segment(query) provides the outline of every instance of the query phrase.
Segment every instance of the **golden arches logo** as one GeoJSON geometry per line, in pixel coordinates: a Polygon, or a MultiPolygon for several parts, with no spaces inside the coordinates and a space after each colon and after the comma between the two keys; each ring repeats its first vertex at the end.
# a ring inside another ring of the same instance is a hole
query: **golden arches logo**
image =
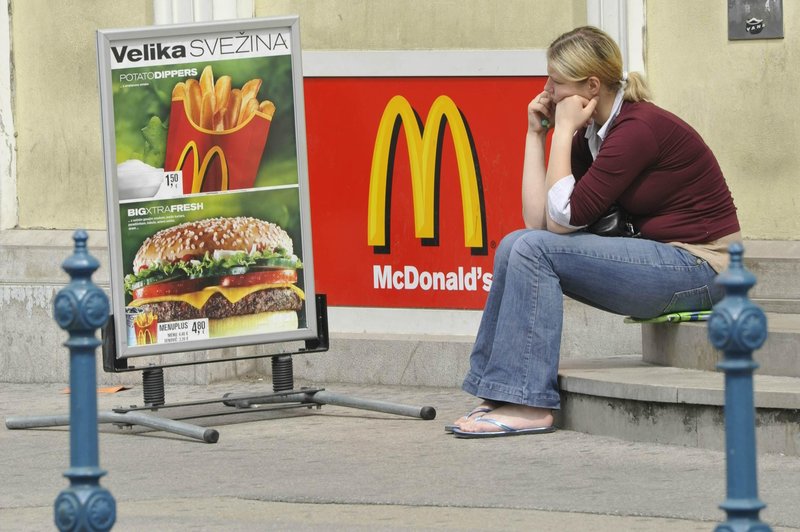
{"type": "Polygon", "coordinates": [[[398,135],[401,124],[404,129],[407,143],[411,179],[414,216],[415,236],[428,242],[435,242],[438,238],[438,195],[441,159],[441,145],[447,124],[454,146],[460,183],[464,230],[464,244],[477,254],[486,253],[485,211],[478,162],[469,129],[464,117],[451,98],[441,94],[433,103],[423,127],[420,119],[404,96],[396,95],[388,102],[381,118],[375,142],[371,167],[368,212],[368,244],[377,248],[388,248],[391,179],[398,135]]]}
{"type": "Polygon", "coordinates": [[[193,171],[191,193],[199,193],[202,189],[203,184],[210,165],[215,156],[218,158],[221,172],[221,185],[220,190],[224,191],[228,189],[228,167],[224,152],[218,145],[213,147],[206,153],[200,165],[197,145],[194,141],[190,141],[184,148],[178,160],[175,170],[182,169],[190,153],[193,158],[193,171]]]}

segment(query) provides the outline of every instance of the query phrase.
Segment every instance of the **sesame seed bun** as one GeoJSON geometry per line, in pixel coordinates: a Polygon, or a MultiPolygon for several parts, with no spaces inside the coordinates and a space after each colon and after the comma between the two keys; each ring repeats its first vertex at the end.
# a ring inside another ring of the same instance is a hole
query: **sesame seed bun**
{"type": "Polygon", "coordinates": [[[202,257],[206,252],[223,251],[242,251],[246,252],[272,250],[283,248],[289,254],[293,254],[293,243],[286,231],[272,223],[250,217],[220,217],[188,222],[161,230],[145,240],[134,257],[133,266],[135,272],[154,263],[172,263],[187,257],[202,257]]]}

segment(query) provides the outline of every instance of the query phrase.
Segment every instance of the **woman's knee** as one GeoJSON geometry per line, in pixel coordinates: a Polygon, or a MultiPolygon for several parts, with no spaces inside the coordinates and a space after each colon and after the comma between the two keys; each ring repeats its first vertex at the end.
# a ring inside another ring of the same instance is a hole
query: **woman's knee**
{"type": "Polygon", "coordinates": [[[564,236],[545,230],[530,230],[516,239],[513,243],[512,252],[525,257],[531,257],[540,256],[547,253],[547,251],[564,240],[564,236]]]}
{"type": "Polygon", "coordinates": [[[569,248],[570,244],[570,236],[557,234],[546,230],[529,229],[515,231],[509,234],[502,240],[496,251],[495,258],[495,271],[506,266],[513,256],[521,256],[529,259],[547,255],[550,250],[554,249],[569,248]]]}
{"type": "Polygon", "coordinates": [[[503,237],[495,252],[495,263],[496,265],[501,262],[506,262],[516,242],[524,235],[530,232],[530,230],[525,229],[521,229],[512,232],[503,237]]]}

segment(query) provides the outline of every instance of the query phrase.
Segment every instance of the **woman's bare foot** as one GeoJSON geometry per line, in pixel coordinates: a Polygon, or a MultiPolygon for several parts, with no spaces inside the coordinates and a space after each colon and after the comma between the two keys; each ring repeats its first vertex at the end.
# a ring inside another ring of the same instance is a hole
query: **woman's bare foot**
{"type": "Polygon", "coordinates": [[[488,400],[483,400],[480,404],[471,410],[470,412],[454,421],[452,425],[446,426],[451,429],[454,428],[462,429],[464,425],[474,418],[485,414],[492,411],[502,405],[504,403],[488,400]]]}
{"type": "MultiPolygon", "coordinates": [[[[552,410],[524,405],[512,404],[505,404],[494,409],[490,414],[484,416],[515,430],[548,427],[552,426],[554,421],[552,410]]],[[[498,426],[492,422],[480,421],[481,416],[472,416],[458,428],[463,432],[494,432],[498,430],[498,426]]]]}

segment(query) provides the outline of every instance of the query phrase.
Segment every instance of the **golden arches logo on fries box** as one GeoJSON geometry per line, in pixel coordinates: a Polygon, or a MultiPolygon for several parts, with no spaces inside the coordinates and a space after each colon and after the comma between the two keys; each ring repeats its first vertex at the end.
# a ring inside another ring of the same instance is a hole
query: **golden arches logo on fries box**
{"type": "Polygon", "coordinates": [[[261,158],[267,140],[272,118],[276,110],[274,103],[266,99],[259,101],[258,94],[262,84],[262,79],[251,79],[240,88],[231,86],[231,76],[223,75],[215,80],[212,67],[208,64],[197,79],[189,78],[176,84],[173,89],[166,149],[165,170],[183,170],[183,194],[253,188],[256,179],[261,158]]]}
{"type": "Polygon", "coordinates": [[[441,165],[441,148],[445,124],[448,124],[455,151],[463,216],[464,246],[471,249],[472,254],[486,254],[486,230],[484,201],[479,166],[473,142],[465,119],[452,99],[445,95],[438,96],[432,104],[423,128],[416,113],[406,98],[396,94],[387,104],[380,120],[374,146],[370,175],[368,214],[368,243],[378,253],[387,252],[390,217],[386,217],[389,208],[392,166],[394,162],[400,127],[405,131],[411,178],[415,235],[426,244],[436,244],[438,240],[438,202],[441,165]]]}
{"type": "Polygon", "coordinates": [[[133,324],[136,342],[135,340],[136,345],[144,345],[157,343],[158,320],[156,315],[151,312],[143,312],[134,317],[133,324]]]}

